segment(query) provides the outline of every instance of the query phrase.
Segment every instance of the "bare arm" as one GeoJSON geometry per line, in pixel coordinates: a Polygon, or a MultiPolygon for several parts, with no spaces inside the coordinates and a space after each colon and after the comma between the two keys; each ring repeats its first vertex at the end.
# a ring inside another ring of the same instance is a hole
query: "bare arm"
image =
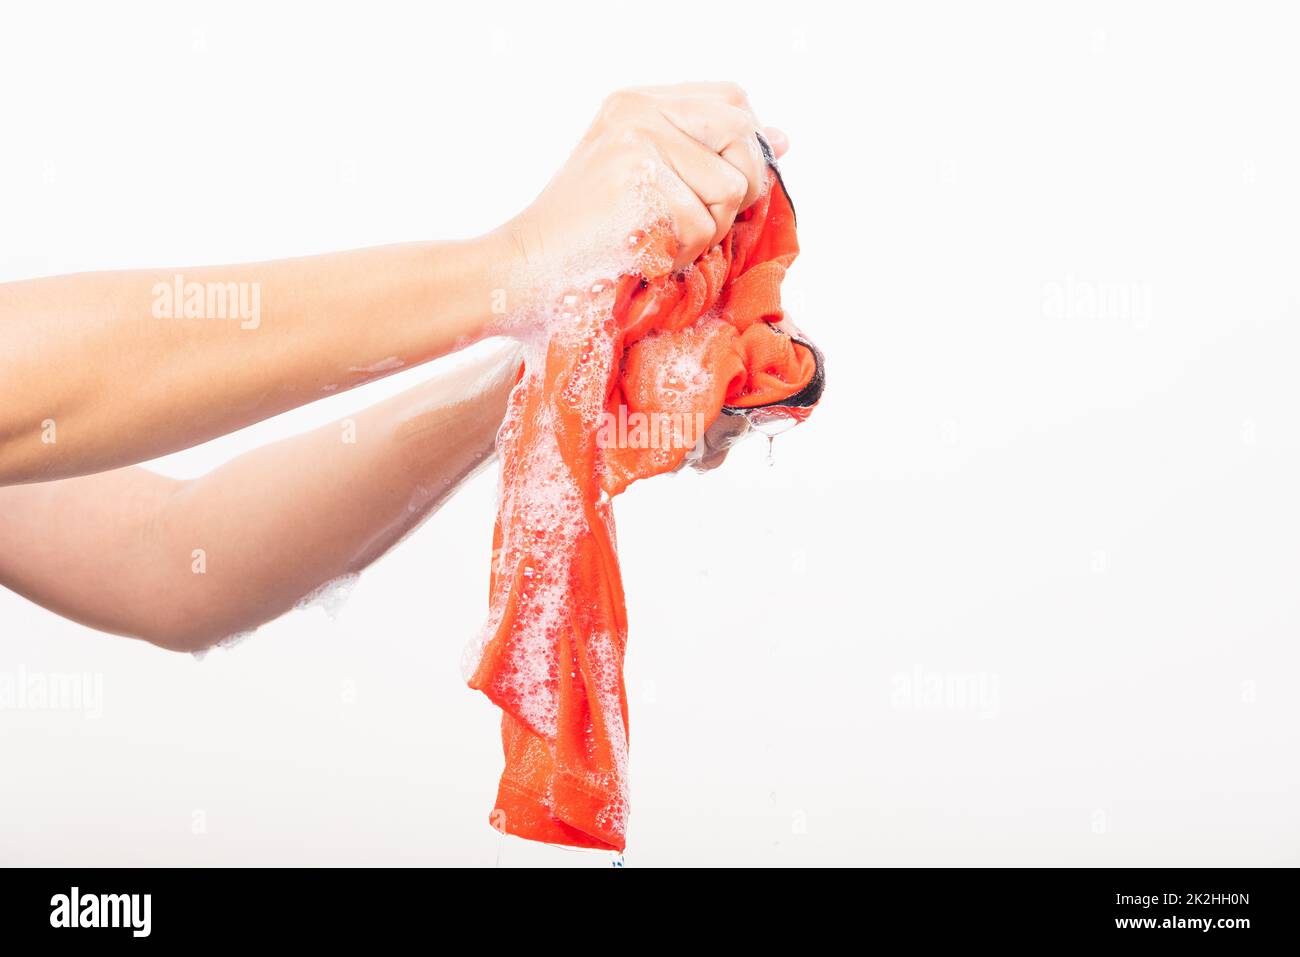
{"type": "MultiPolygon", "coordinates": [[[[666,209],[679,239],[678,264],[685,265],[727,232],[737,212],[755,199],[767,176],[755,136],[756,122],[743,91],[733,85],[710,83],[622,91],[610,97],[566,164],[532,205],[501,228],[476,241],[406,244],[257,264],[79,274],[0,285],[0,486],[65,478],[129,465],[204,441],[307,402],[439,355],[479,336],[510,286],[518,259],[561,264],[586,257],[618,227],[631,227],[621,213],[640,190],[659,193],[658,202],[641,196],[645,209],[666,209]]],[[[779,154],[785,137],[767,130],[779,154]]]]}
{"type": "Polygon", "coordinates": [[[277,617],[322,584],[367,566],[435,509],[492,454],[493,443],[518,366],[517,351],[510,347],[370,408],[348,420],[250,452],[198,480],[180,482],[135,467],[48,483],[0,488],[0,583],[60,614],[101,630],[140,638],[172,650],[196,650],[277,617]]]}
{"type": "Polygon", "coordinates": [[[445,353],[481,335],[509,256],[508,237],[494,235],[473,241],[395,245],[291,260],[230,266],[79,274],[0,284],[0,485],[64,478],[132,464],[191,445],[445,353]]]}

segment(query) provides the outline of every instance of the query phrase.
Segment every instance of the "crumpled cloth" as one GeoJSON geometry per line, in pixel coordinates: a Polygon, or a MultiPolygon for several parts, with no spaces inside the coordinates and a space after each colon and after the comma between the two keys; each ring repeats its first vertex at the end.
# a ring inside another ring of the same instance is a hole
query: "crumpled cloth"
{"type": "Polygon", "coordinates": [[[670,225],[660,222],[639,237],[638,273],[564,296],[541,361],[526,362],[497,441],[502,473],[495,532],[488,618],[468,682],[501,707],[505,765],[490,822],[504,832],[555,844],[622,851],[626,843],[628,711],[623,675],[627,623],[610,500],[634,481],[675,469],[719,412],[771,406],[801,392],[819,371],[814,350],[772,325],[783,318],[779,286],[798,251],[794,211],[773,164],[766,195],[738,217],[727,237],[679,273],[671,270],[676,244],[670,225]]]}

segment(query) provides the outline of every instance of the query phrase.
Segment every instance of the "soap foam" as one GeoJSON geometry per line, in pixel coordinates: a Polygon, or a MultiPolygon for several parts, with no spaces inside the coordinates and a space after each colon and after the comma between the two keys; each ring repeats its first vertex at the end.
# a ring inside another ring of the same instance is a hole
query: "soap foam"
{"type": "MultiPolygon", "coordinates": [[[[523,290],[491,331],[523,342],[524,371],[513,391],[496,443],[502,470],[497,499],[500,541],[491,563],[495,582],[486,623],[466,648],[461,664],[467,681],[476,674],[488,643],[497,636],[512,598],[512,629],[489,693],[552,744],[558,732],[560,671],[561,638],[572,629],[574,560],[597,520],[614,543],[612,504],[603,492],[590,513],[562,454],[556,431],[572,421],[595,437],[605,411],[608,388],[621,360],[614,319],[616,281],[621,276],[645,274],[646,236],[668,217],[659,193],[641,188],[605,235],[593,236],[588,248],[565,260],[534,261],[523,266],[510,287],[523,290]],[[548,379],[547,359],[554,346],[555,355],[578,357],[564,379],[548,379]],[[524,423],[528,396],[545,395],[536,423],[524,423]],[[524,446],[524,425],[530,425],[537,438],[524,446]],[[557,421],[557,407],[565,412],[564,422],[557,421]]],[[[588,783],[613,796],[597,814],[597,824],[610,833],[623,834],[628,813],[628,736],[623,708],[622,636],[602,633],[584,636],[586,695],[602,740],[610,749],[608,768],[588,783]]],[[[714,389],[713,371],[705,361],[715,324],[726,321],[712,312],[665,344],[662,364],[655,369],[659,393],[670,401],[663,413],[700,408],[699,395],[714,389]]],[[[667,447],[647,450],[666,466],[674,452],[667,447]]]]}
{"type": "Polygon", "coordinates": [[[644,251],[642,241],[655,225],[669,220],[668,206],[659,192],[644,184],[633,184],[623,204],[614,210],[605,228],[590,235],[580,247],[562,254],[543,253],[528,261],[515,264],[507,279],[513,300],[490,326],[487,335],[508,335],[540,349],[543,356],[550,337],[569,322],[564,309],[566,298],[571,306],[584,297],[598,295],[610,287],[619,276],[641,273],[644,251]]]}
{"type": "Polygon", "coordinates": [[[248,630],[240,631],[224,637],[207,647],[189,652],[195,660],[203,660],[212,649],[230,650],[257,634],[258,628],[248,630]]]}
{"type": "MultiPolygon", "coordinates": [[[[306,595],[295,604],[293,611],[303,611],[315,608],[321,608],[331,621],[335,621],[360,577],[357,573],[344,575],[323,584],[306,595]]],[[[236,632],[222,638],[206,647],[189,652],[195,660],[203,660],[213,649],[230,650],[254,636],[260,629],[254,628],[236,632]]]]}
{"type": "Polygon", "coordinates": [[[351,573],[339,577],[323,584],[306,595],[295,604],[294,610],[322,609],[330,620],[336,620],[360,578],[359,573],[351,573]]]}
{"type": "MultiPolygon", "coordinates": [[[[497,500],[502,539],[493,559],[494,576],[520,576],[508,659],[499,670],[493,695],[512,701],[518,717],[544,737],[553,740],[557,733],[561,636],[571,628],[573,558],[590,529],[582,495],[563,457],[557,436],[557,405],[578,419],[576,427],[595,435],[605,406],[606,387],[617,364],[613,316],[616,284],[609,278],[637,272],[640,240],[660,212],[652,203],[623,210],[608,236],[597,237],[572,261],[528,263],[514,285],[526,290],[521,303],[492,330],[520,338],[524,348],[524,374],[514,389],[496,442],[503,471],[497,500]],[[548,385],[559,390],[541,409],[535,426],[542,439],[526,447],[522,443],[526,395],[548,393],[548,385]],[[553,348],[578,360],[564,383],[545,382],[547,358],[553,348]]],[[[595,685],[588,690],[617,751],[615,780],[602,782],[608,789],[625,795],[626,731],[620,706],[621,668],[612,637],[595,635],[588,640],[595,685]]],[[[485,647],[500,628],[511,588],[494,588],[486,625],[467,647],[462,663],[467,681],[477,669],[485,647]]],[[[626,816],[626,797],[620,797],[604,810],[603,817],[620,829],[626,816]]],[[[612,536],[612,520],[606,499],[596,510],[612,536]]]]}

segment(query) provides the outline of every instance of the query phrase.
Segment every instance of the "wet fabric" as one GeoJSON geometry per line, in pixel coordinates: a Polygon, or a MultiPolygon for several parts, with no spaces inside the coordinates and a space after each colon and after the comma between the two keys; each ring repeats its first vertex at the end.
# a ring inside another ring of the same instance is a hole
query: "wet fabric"
{"type": "MultiPolygon", "coordinates": [[[[610,500],[636,480],[673,470],[722,410],[767,409],[802,392],[819,372],[814,350],[772,325],[781,320],[780,283],[798,251],[794,213],[780,178],[773,169],[767,194],[739,217],[725,239],[679,273],[671,270],[676,244],[670,228],[661,224],[639,237],[639,273],[564,295],[542,357],[529,361],[514,392],[498,440],[502,484],[494,540],[489,617],[468,682],[501,707],[505,765],[491,822],[498,829],[530,839],[579,847],[623,850],[627,823],[628,710],[622,670],[628,628],[610,500]]],[[[790,409],[790,416],[802,419],[807,409],[790,409]]]]}

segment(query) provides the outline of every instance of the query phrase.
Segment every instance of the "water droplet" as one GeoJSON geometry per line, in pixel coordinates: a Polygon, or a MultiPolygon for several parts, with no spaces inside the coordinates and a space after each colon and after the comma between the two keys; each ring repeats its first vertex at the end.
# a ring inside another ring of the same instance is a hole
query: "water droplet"
{"type": "Polygon", "coordinates": [[[774,466],[773,445],[774,447],[774,435],[767,435],[768,449],[766,460],[766,464],[770,467],[774,466]]]}
{"type": "Polygon", "coordinates": [[[746,418],[752,428],[764,435],[773,436],[788,430],[799,424],[799,419],[782,407],[753,409],[746,414],[746,418]]]}

